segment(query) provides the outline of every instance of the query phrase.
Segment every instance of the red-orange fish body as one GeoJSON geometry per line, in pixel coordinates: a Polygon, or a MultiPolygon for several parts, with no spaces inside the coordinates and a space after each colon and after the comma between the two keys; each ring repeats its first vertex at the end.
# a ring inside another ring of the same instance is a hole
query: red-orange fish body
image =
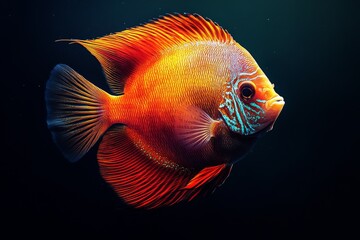
{"type": "Polygon", "coordinates": [[[197,195],[211,191],[223,183],[229,174],[233,164],[245,154],[257,139],[258,133],[271,129],[284,104],[283,99],[276,94],[272,85],[250,54],[242,47],[224,30],[216,24],[197,15],[169,15],[148,24],[94,40],[71,40],[86,47],[100,62],[114,95],[109,94],[93,85],[66,65],[59,65],[55,68],[47,84],[46,97],[48,113],[48,124],[53,134],[54,139],[64,154],[72,161],[76,161],[89,150],[98,139],[103,136],[98,153],[98,160],[103,177],[126,202],[136,207],[152,208],[165,205],[171,205],[185,199],[191,200],[197,195]]]}
{"type": "MultiPolygon", "coordinates": [[[[127,104],[131,104],[124,113],[123,119],[117,121],[129,126],[129,136],[133,136],[133,140],[143,141],[149,148],[154,149],[163,156],[168,156],[168,161],[178,163],[187,167],[195,167],[223,163],[228,160],[214,152],[209,141],[197,148],[188,148],[184,151],[185,146],[181,134],[181,128],[192,127],[190,122],[193,114],[201,116],[201,112],[195,109],[200,109],[212,119],[221,119],[218,109],[222,98],[221,93],[225,85],[226,80],[230,77],[227,71],[228,61],[227,53],[236,50],[234,46],[223,44],[215,46],[210,43],[205,42],[200,45],[190,46],[180,49],[176,47],[170,52],[165,54],[143,73],[137,74],[127,84],[124,90],[125,93],[122,100],[127,104]],[[210,54],[214,47],[217,54],[210,54]],[[155,135],[157,141],[153,141],[155,135]]],[[[119,105],[119,109],[126,109],[119,105]]],[[[222,131],[226,131],[225,125],[222,131]]]]}

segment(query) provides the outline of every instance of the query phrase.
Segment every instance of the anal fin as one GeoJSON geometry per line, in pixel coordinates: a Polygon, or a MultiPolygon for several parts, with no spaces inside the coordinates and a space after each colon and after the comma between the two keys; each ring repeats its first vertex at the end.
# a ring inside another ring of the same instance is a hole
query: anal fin
{"type": "Polygon", "coordinates": [[[209,168],[199,172],[195,171],[179,166],[164,165],[159,163],[153,159],[142,149],[140,150],[138,142],[134,143],[130,134],[134,133],[124,126],[114,126],[106,132],[99,147],[98,154],[98,160],[102,176],[113,188],[118,195],[128,204],[138,208],[155,208],[163,206],[169,206],[184,200],[191,200],[197,196],[211,192],[225,180],[231,170],[231,166],[225,165],[217,166],[217,170],[209,168]],[[200,177],[207,175],[211,177],[200,177]]]}
{"type": "Polygon", "coordinates": [[[98,154],[98,160],[102,176],[112,187],[119,196],[128,204],[138,208],[154,208],[162,206],[171,205],[189,197],[192,193],[189,191],[178,191],[183,188],[193,175],[190,170],[184,169],[178,169],[174,167],[166,167],[154,161],[130,139],[127,127],[121,126],[115,126],[107,131],[99,147],[98,154]]]}

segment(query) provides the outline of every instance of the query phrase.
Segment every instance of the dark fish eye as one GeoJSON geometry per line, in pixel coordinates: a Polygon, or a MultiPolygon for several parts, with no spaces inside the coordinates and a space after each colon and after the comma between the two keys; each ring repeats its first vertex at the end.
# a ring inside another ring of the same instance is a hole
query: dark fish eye
{"type": "Polygon", "coordinates": [[[255,93],[255,89],[253,85],[248,83],[245,83],[241,86],[240,91],[240,92],[242,99],[247,100],[251,99],[254,95],[255,93]]]}

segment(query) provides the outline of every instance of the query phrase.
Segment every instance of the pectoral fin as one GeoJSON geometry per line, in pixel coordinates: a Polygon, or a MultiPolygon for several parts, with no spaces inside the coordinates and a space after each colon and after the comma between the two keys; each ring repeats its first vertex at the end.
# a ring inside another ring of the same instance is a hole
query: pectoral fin
{"type": "Polygon", "coordinates": [[[201,109],[197,107],[188,107],[179,110],[175,122],[175,129],[176,135],[182,144],[191,149],[197,149],[205,146],[209,142],[211,138],[215,136],[217,126],[222,121],[215,120],[210,117],[206,112],[201,109]]]}

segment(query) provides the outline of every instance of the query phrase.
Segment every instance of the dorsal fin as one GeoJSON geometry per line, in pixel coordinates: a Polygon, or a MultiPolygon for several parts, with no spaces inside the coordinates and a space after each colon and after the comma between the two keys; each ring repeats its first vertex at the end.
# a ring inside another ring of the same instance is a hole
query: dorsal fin
{"type": "Polygon", "coordinates": [[[122,94],[126,79],[135,71],[137,67],[146,61],[155,60],[160,56],[162,51],[175,45],[186,43],[204,41],[214,41],[222,43],[232,43],[233,39],[229,33],[211,20],[205,19],[199,15],[185,14],[176,14],[174,15],[167,15],[146,24],[133,28],[92,40],[70,40],[83,46],[95,56],[101,64],[111,90],[116,94],[122,94]]]}

